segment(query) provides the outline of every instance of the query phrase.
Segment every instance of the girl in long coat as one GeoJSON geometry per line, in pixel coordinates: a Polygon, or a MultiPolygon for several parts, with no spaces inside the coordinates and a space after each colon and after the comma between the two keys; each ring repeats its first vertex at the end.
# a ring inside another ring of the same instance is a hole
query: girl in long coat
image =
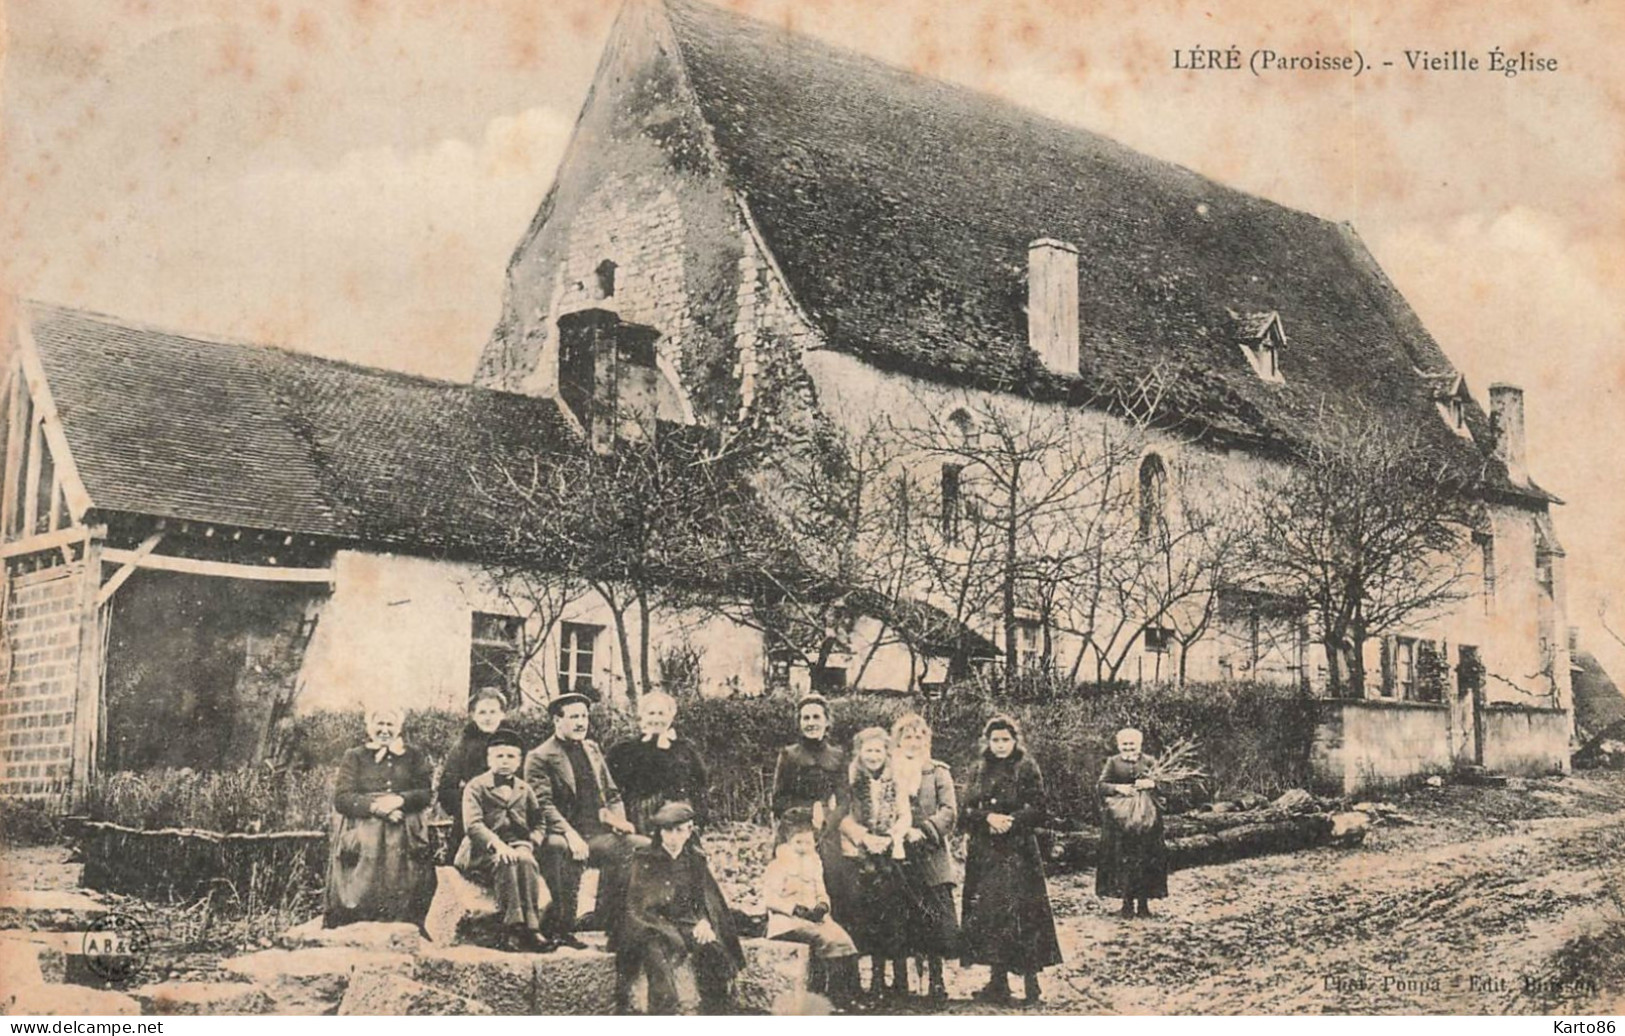
{"type": "Polygon", "coordinates": [[[906,833],[913,826],[906,796],[901,795],[890,764],[891,738],[883,728],[871,727],[859,732],[853,742],[848,811],[840,825],[843,853],[857,874],[857,902],[852,920],[841,922],[852,937],[859,953],[872,959],[871,993],[883,993],[886,960],[892,960],[892,992],[908,992],[906,958],[914,912],[908,902],[903,863],[906,857],[906,833]]]}
{"type": "Polygon", "coordinates": [[[335,927],[359,921],[405,921],[421,926],[436,887],[425,813],[432,801],[433,768],[424,753],[405,744],[400,735],[403,712],[397,708],[373,708],[367,714],[368,743],[345,752],[335,784],[335,812],[326,885],[325,927],[335,927]]]}
{"type": "Polygon", "coordinates": [[[958,819],[958,802],[950,767],[931,757],[931,730],[924,718],[913,712],[899,717],[892,726],[893,755],[892,766],[901,795],[907,798],[912,825],[905,837],[906,848],[905,875],[914,922],[908,929],[907,948],[910,955],[924,958],[929,974],[929,995],[934,999],[946,999],[942,959],[958,952],[959,931],[953,891],[960,877],[949,847],[958,819]]]}
{"type": "Polygon", "coordinates": [[[1143,738],[1139,731],[1128,727],[1116,735],[1117,754],[1106,761],[1097,785],[1097,796],[1101,809],[1101,845],[1096,871],[1096,895],[1122,899],[1121,917],[1133,917],[1137,908],[1140,917],[1150,917],[1148,900],[1167,896],[1167,864],[1161,801],[1154,781],[1148,775],[1152,760],[1141,753],[1143,738]],[[1109,803],[1143,795],[1145,804],[1154,811],[1154,821],[1149,829],[1141,831],[1126,830],[1109,803]]]}
{"type": "Polygon", "coordinates": [[[488,769],[486,753],[489,739],[499,728],[505,728],[506,697],[498,687],[485,687],[478,690],[468,702],[469,721],[459,740],[446,757],[442,765],[436,798],[442,810],[453,821],[447,835],[448,853],[455,854],[461,845],[465,831],[463,825],[463,792],[468,783],[488,769]]]}
{"type": "Polygon", "coordinates": [[[1042,996],[1037,973],[1062,961],[1035,831],[1045,814],[1045,790],[1039,767],[1024,751],[1017,721],[1007,716],[995,716],[983,727],[984,754],[967,788],[962,814],[969,836],[963,903],[962,961],[965,965],[986,964],[992,969],[988,985],[976,996],[994,1002],[1008,1002],[1010,995],[1007,972],[1023,974],[1027,1002],[1036,1004],[1042,996]]]}

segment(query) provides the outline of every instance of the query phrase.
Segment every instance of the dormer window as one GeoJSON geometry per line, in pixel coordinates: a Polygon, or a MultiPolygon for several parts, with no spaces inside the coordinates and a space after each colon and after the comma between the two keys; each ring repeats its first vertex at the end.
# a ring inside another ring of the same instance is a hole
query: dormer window
{"type": "Polygon", "coordinates": [[[1429,385],[1431,396],[1446,426],[1455,434],[1469,440],[1473,437],[1466,421],[1466,405],[1468,397],[1463,377],[1454,371],[1435,374],[1419,372],[1429,385]]]}
{"type": "Polygon", "coordinates": [[[1270,383],[1284,383],[1284,377],[1281,371],[1279,355],[1286,343],[1281,318],[1276,311],[1258,311],[1242,312],[1227,310],[1231,323],[1234,340],[1259,378],[1270,383]]]}

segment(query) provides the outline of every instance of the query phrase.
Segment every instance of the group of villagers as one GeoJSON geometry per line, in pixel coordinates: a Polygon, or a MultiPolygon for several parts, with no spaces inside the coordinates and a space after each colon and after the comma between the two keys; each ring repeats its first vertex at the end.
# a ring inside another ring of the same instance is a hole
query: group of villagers
{"type": "MultiPolygon", "coordinates": [[[[436,888],[426,815],[436,800],[451,817],[456,868],[493,892],[506,949],[530,952],[585,948],[576,932],[602,927],[617,961],[617,1007],[629,1012],[634,981],[646,976],[648,1013],[675,1013],[680,1005],[678,970],[691,968],[703,1012],[730,1010],[732,980],[744,964],[738,921],[713,875],[695,833],[708,822],[705,762],[675,728],[676,701],[657,691],[639,699],[639,735],[604,752],[588,735],[590,700],[579,694],[552,700],[553,734],[529,751],[506,719],[503,693],[488,687],[471,699],[469,725],[442,767],[437,794],[429,758],[403,740],[399,710],[374,709],[367,715],[368,742],[347,752],[339,770],[324,923],[330,927],[366,920],[423,921],[436,888]],[[591,918],[576,917],[583,871],[598,869],[598,892],[591,918]]],[[[795,706],[799,739],[779,751],[771,796],[777,847],[762,879],[767,937],[810,946],[813,986],[841,1010],[864,998],[907,997],[913,986],[933,1001],[948,1000],[943,960],[988,967],[989,979],[974,997],[997,1005],[1015,1002],[1009,976],[1021,975],[1025,1004],[1042,1002],[1041,971],[1062,961],[1036,833],[1047,817],[1044,778],[1013,717],[996,715],[982,727],[982,752],[960,796],[949,766],[932,756],[930,727],[917,713],[857,733],[849,751],[830,741],[831,703],[812,693],[795,706]],[[962,878],[951,846],[960,832],[968,836],[959,909],[954,894],[962,878]],[[871,960],[868,990],[862,985],[861,957],[871,960]]],[[[1166,863],[1158,789],[1138,731],[1123,730],[1097,784],[1103,828],[1096,894],[1122,899],[1122,916],[1147,916],[1149,900],[1166,896],[1166,863]]]]}

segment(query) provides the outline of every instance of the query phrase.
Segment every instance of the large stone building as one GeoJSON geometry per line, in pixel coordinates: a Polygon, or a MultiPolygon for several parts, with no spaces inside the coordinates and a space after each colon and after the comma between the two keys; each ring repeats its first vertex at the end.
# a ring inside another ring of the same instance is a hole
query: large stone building
{"type": "MultiPolygon", "coordinates": [[[[1494,386],[1488,415],[1350,229],[1244,194],[1084,131],[688,0],[630,0],[615,27],[555,182],[511,259],[503,314],[470,385],[452,385],[256,347],[208,342],[52,306],[22,306],[15,328],[4,429],[5,688],[0,707],[0,795],[54,795],[80,787],[96,765],[208,764],[256,750],[278,708],[341,707],[382,695],[416,707],[459,705],[472,684],[500,678],[539,698],[566,684],[614,697],[627,682],[603,601],[585,595],[542,631],[492,578],[493,561],[510,562],[511,531],[475,489],[548,444],[588,448],[664,426],[774,426],[791,441],[862,430],[874,414],[1061,413],[1105,434],[1125,423],[1109,406],[1158,372],[1162,421],[1147,426],[1132,474],[1171,506],[1272,469],[1331,419],[1372,415],[1423,440],[1442,462],[1477,471],[1484,510],[1470,595],[1446,613],[1372,643],[1366,698],[1327,702],[1314,759],[1324,780],[1346,786],[1468,764],[1533,771],[1565,766],[1572,729],[1561,553],[1544,493],[1526,471],[1521,393],[1494,386]],[[194,740],[156,736],[197,723],[230,723],[203,757],[194,740]],[[1443,683],[1419,679],[1424,658],[1444,665],[1443,683]]],[[[902,691],[942,682],[949,657],[1006,646],[1080,656],[1072,634],[1025,610],[1012,638],[992,614],[965,617],[975,629],[939,636],[948,607],[922,587],[917,599],[851,608],[837,651],[787,660],[754,629],[708,613],[655,615],[651,640],[692,646],[702,692],[755,694],[777,683],[902,691]],[[939,628],[938,640],[904,650],[884,632],[911,619],[939,628]]],[[[1227,597],[1212,633],[1180,649],[1179,669],[1192,679],[1259,679],[1321,689],[1326,678],[1303,613],[1261,592],[1227,597]]],[[[1152,678],[1170,673],[1168,639],[1133,618],[1119,676],[1152,678]]]]}
{"type": "MultiPolygon", "coordinates": [[[[1329,704],[1316,756],[1323,773],[1348,783],[1470,763],[1533,769],[1565,766],[1571,732],[1562,555],[1548,512],[1555,501],[1526,468],[1522,392],[1492,385],[1488,415],[1351,229],[1229,188],[1086,131],[690,0],[628,3],[614,29],[556,181],[511,260],[505,312],[478,369],[482,383],[572,402],[590,381],[569,328],[588,314],[640,329],[653,341],[641,397],[666,420],[719,424],[765,420],[807,432],[827,425],[856,436],[873,414],[1081,407],[1110,425],[1103,401],[1128,395],[1154,369],[1179,432],[1150,437],[1145,462],[1174,497],[1214,492],[1211,471],[1242,482],[1334,423],[1371,417],[1421,440],[1443,462],[1477,474],[1484,508],[1470,593],[1447,613],[1369,644],[1367,700],[1329,704]],[[1428,691],[1416,674],[1426,658],[1448,685],[1428,691]]],[[[1188,677],[1280,680],[1321,688],[1327,678],[1302,616],[1264,595],[1235,595],[1213,635],[1189,646],[1188,677]]],[[[1162,673],[1166,642],[1148,629],[1120,674],[1162,673]]],[[[1017,631],[1031,643],[1054,631],[1017,631]]]]}

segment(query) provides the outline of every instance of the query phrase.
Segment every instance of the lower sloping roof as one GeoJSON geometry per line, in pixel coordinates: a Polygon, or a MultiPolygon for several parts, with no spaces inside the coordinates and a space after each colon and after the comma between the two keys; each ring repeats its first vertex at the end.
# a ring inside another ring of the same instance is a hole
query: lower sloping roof
{"type": "Polygon", "coordinates": [[[479,553],[504,547],[505,526],[474,490],[478,479],[492,484],[505,466],[528,466],[540,448],[571,448],[576,441],[554,401],[345,363],[267,346],[222,342],[129,325],[102,315],[33,303],[27,309],[32,336],[81,478],[96,509],[320,536],[425,552],[479,553]]]}
{"type": "Polygon", "coordinates": [[[1574,701],[1576,738],[1582,744],[1590,740],[1612,725],[1625,719],[1625,696],[1594,655],[1581,649],[1571,653],[1571,662],[1573,667],[1572,690],[1574,701]]]}

